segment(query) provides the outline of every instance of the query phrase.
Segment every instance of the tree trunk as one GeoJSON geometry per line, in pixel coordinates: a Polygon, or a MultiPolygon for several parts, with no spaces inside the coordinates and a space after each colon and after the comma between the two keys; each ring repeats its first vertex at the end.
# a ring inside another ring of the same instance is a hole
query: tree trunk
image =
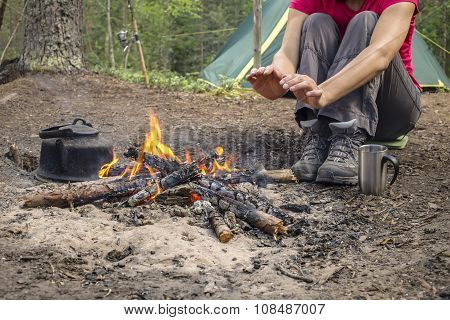
{"type": "Polygon", "coordinates": [[[3,22],[3,20],[6,8],[7,0],[1,0],[0,5],[0,30],[1,30],[3,22]]]}
{"type": "Polygon", "coordinates": [[[20,64],[21,69],[25,71],[52,71],[68,73],[82,69],[84,65],[84,61],[82,47],[82,35],[81,31],[82,19],[82,0],[30,0],[25,10],[25,22],[24,49],[20,64]]]}
{"type": "Polygon", "coordinates": [[[108,47],[110,62],[110,66],[112,69],[116,69],[116,65],[114,53],[113,36],[112,30],[111,19],[111,0],[107,0],[107,22],[108,42],[108,47]]]}

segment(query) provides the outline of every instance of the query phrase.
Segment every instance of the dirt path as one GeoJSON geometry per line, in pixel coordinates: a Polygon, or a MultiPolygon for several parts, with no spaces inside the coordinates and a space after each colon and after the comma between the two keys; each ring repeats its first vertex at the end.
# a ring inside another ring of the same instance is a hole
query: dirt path
{"type": "MultiPolygon", "coordinates": [[[[407,149],[396,153],[402,162],[400,181],[383,198],[361,196],[356,187],[331,188],[314,184],[278,185],[260,190],[276,204],[301,204],[311,207],[309,212],[298,213],[298,234],[275,241],[257,232],[240,233],[228,245],[220,244],[209,229],[199,227],[191,217],[181,218],[153,204],[136,210],[88,205],[71,211],[57,208],[25,210],[20,208],[20,200],[37,181],[4,157],[0,159],[0,298],[13,299],[49,298],[60,299],[78,298],[91,299],[252,299],[392,299],[448,299],[450,295],[449,258],[449,147],[450,119],[449,94],[424,95],[424,113],[407,149]],[[311,281],[295,280],[288,275],[302,275],[311,281]],[[114,249],[122,255],[116,259],[109,254],[114,249]]],[[[301,133],[292,119],[292,99],[269,102],[253,97],[238,99],[150,90],[102,76],[87,75],[75,78],[47,75],[35,75],[0,86],[0,150],[3,155],[12,143],[38,157],[40,142],[37,134],[43,127],[69,122],[76,117],[85,117],[114,142],[118,151],[141,139],[147,124],[147,111],[150,107],[160,118],[167,143],[180,152],[186,149],[207,149],[220,144],[229,152],[239,156],[239,165],[278,168],[290,166],[299,155],[301,133]]]]}

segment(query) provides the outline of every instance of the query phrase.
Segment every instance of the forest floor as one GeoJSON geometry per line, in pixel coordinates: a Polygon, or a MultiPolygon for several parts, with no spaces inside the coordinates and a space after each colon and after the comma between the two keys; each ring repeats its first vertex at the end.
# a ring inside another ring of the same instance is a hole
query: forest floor
{"type": "Polygon", "coordinates": [[[238,233],[229,244],[221,244],[210,229],[196,226],[191,217],[181,218],[156,205],[140,207],[137,224],[130,217],[132,210],[90,205],[73,209],[24,209],[20,207],[23,197],[39,182],[4,156],[11,143],[37,157],[40,149],[39,130],[52,125],[68,123],[77,117],[84,117],[112,141],[119,152],[141,138],[147,124],[148,108],[152,109],[160,118],[167,143],[180,153],[186,148],[209,148],[221,144],[227,152],[237,155],[241,166],[263,165],[267,168],[283,168],[292,165],[300,153],[301,133],[293,120],[293,100],[285,98],[272,103],[250,95],[240,98],[228,98],[177,92],[151,90],[103,76],[87,75],[72,77],[45,74],[28,76],[0,86],[0,298],[9,299],[450,299],[449,200],[450,94],[427,94],[423,96],[424,112],[406,150],[394,152],[402,162],[400,180],[382,197],[362,196],[356,187],[331,187],[308,183],[270,185],[260,191],[276,205],[290,203],[310,206],[310,212],[299,213],[300,228],[296,236],[284,236],[277,240],[257,232],[238,233]],[[291,277],[302,274],[311,280],[306,282],[291,277]],[[123,254],[118,259],[110,258],[117,251],[123,254]]]}

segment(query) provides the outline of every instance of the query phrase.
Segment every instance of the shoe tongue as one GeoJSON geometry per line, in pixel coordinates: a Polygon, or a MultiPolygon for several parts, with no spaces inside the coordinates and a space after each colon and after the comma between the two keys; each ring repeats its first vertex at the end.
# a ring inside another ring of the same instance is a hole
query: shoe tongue
{"type": "Polygon", "coordinates": [[[307,128],[311,128],[315,127],[315,126],[318,122],[318,120],[316,119],[312,119],[314,120],[302,121],[300,123],[301,127],[305,129],[307,128]]]}
{"type": "Polygon", "coordinates": [[[329,125],[330,129],[332,132],[332,134],[351,134],[355,133],[357,129],[356,124],[356,118],[352,120],[347,122],[342,122],[330,123],[329,125]]]}

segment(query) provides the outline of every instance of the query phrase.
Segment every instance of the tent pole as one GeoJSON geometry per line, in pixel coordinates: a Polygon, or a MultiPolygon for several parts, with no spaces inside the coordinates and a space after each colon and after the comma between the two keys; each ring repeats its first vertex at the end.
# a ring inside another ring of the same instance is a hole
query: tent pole
{"type": "Polygon", "coordinates": [[[145,61],[142,44],[141,44],[138,33],[138,28],[136,18],[134,14],[134,8],[133,10],[132,0],[128,0],[128,7],[130,11],[132,27],[134,33],[135,41],[137,48],[140,60],[141,68],[144,78],[145,84],[149,86],[149,79],[146,67],[145,61]]]}
{"type": "Polygon", "coordinates": [[[254,31],[253,29],[254,37],[254,67],[257,68],[261,67],[261,32],[262,10],[262,1],[260,0],[254,0],[253,4],[254,6],[254,31]]]}

